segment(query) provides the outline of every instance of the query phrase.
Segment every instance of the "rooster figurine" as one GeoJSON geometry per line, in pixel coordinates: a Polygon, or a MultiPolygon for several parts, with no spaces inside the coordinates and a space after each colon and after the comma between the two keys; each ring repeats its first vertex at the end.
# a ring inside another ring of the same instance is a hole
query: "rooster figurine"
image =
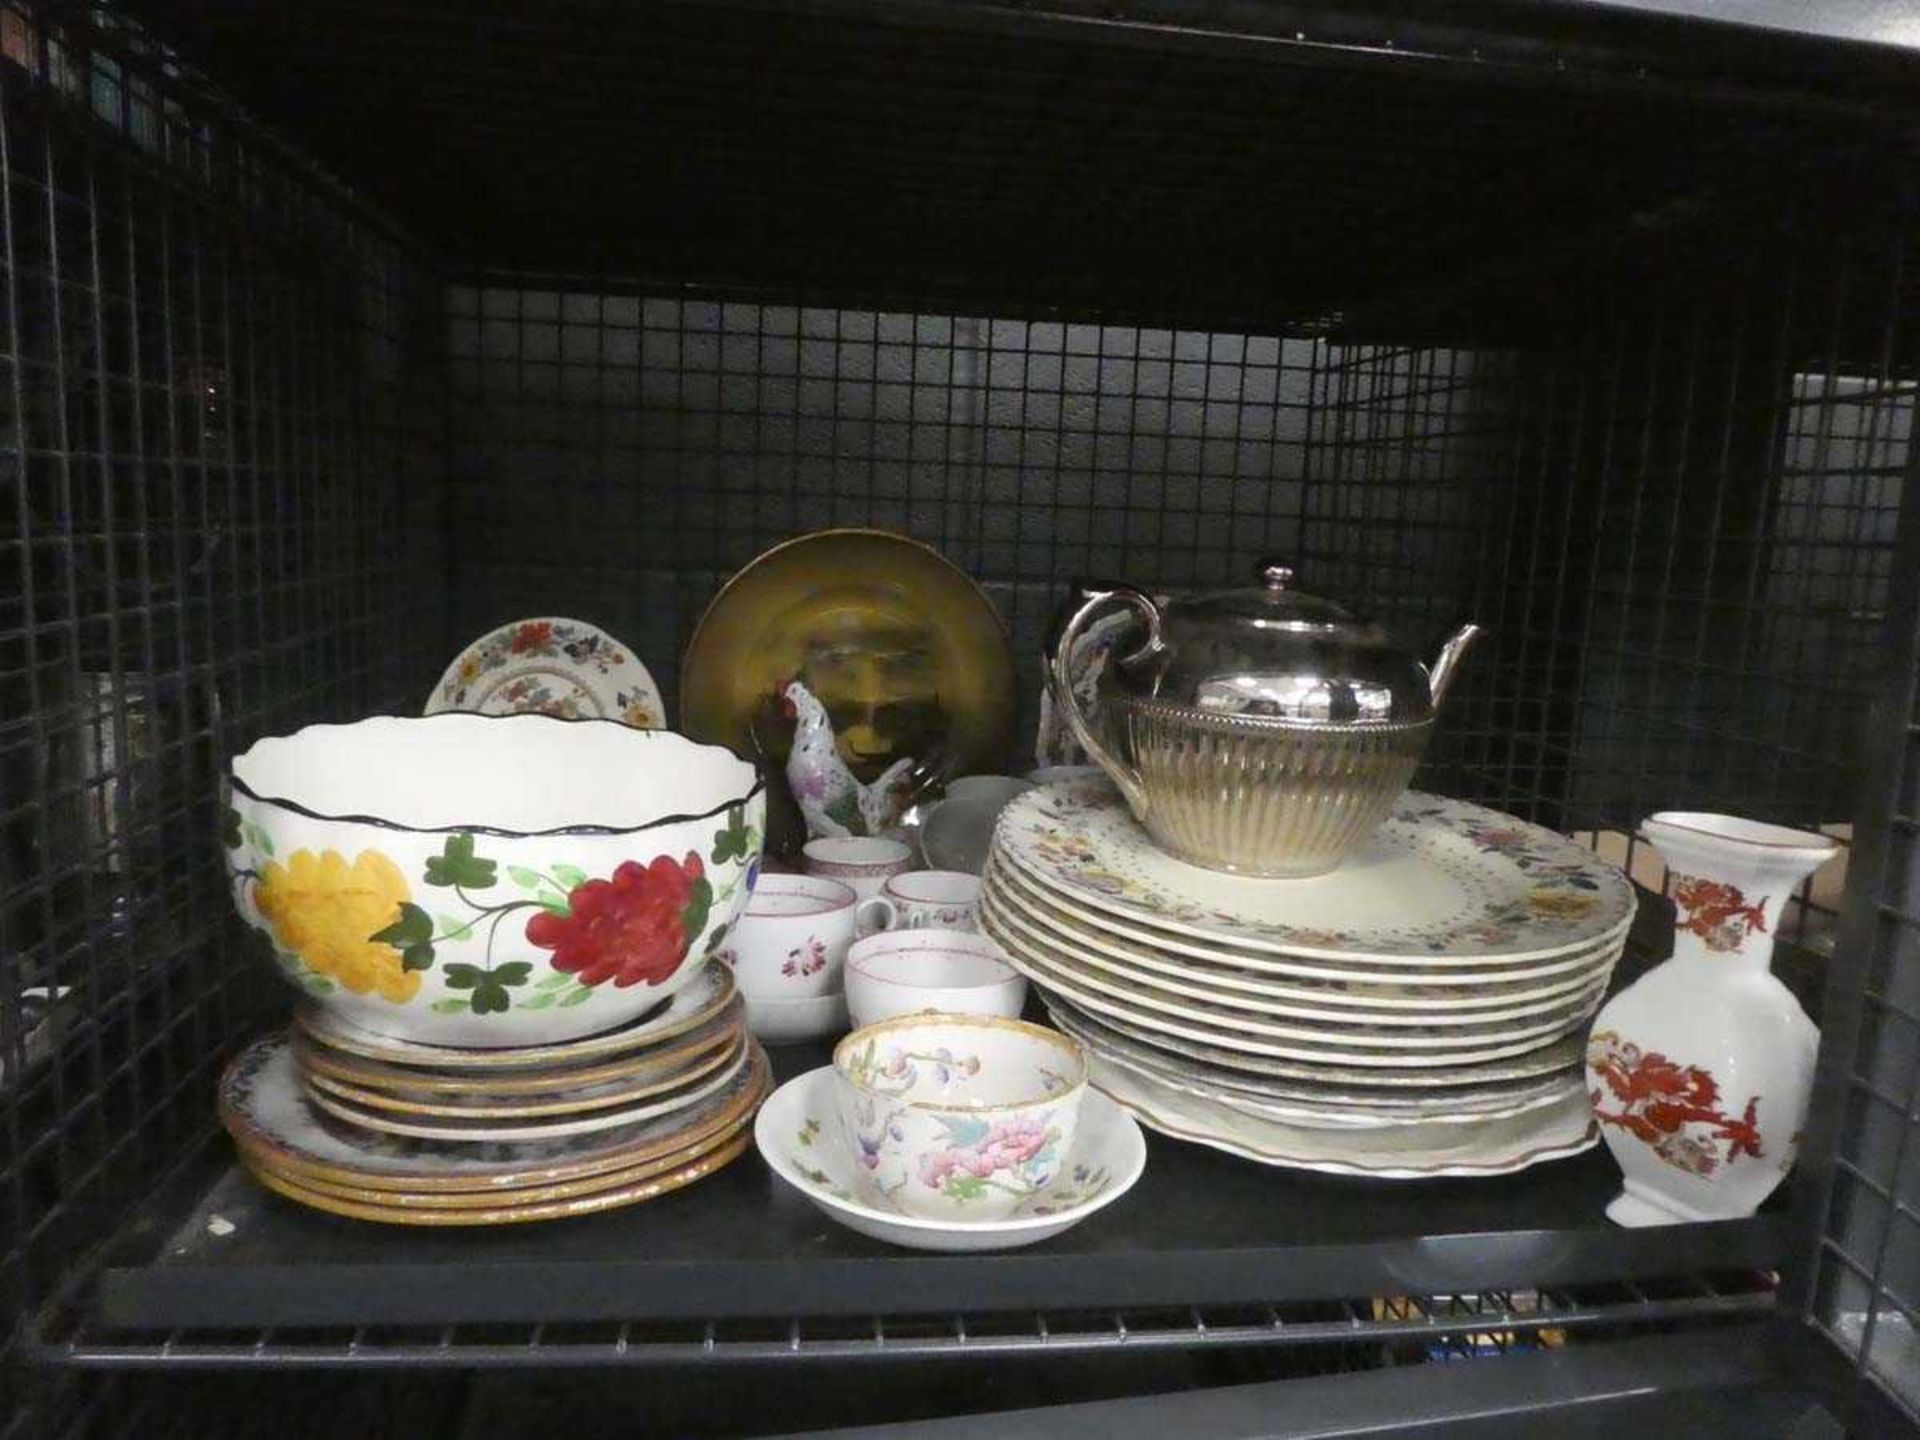
{"type": "Polygon", "coordinates": [[[785,769],[789,787],[804,816],[810,838],[879,835],[904,809],[906,782],[915,765],[911,758],[900,759],[867,785],[859,781],[838,753],[832,722],[820,701],[798,679],[788,682],[781,690],[782,712],[796,721],[793,741],[785,769]]]}

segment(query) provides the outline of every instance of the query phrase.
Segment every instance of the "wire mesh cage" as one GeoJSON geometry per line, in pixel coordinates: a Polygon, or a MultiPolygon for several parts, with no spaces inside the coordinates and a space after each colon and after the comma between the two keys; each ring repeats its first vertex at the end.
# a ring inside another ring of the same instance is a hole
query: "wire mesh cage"
{"type": "MultiPolygon", "coordinates": [[[[394,154],[362,157],[370,184],[414,223],[399,228],[238,112],[174,54],[113,14],[0,5],[0,476],[0,1281],[10,1341],[166,1171],[205,1148],[213,1076],[275,995],[235,941],[216,846],[224,758],[257,736],[376,711],[415,711],[453,643],[522,614],[578,614],[630,640],[672,696],[687,636],[721,581],[779,539],[830,525],[895,529],[936,546],[977,579],[1007,622],[1019,662],[1021,737],[1033,735],[1046,627],[1074,578],[1120,578],[1168,592],[1239,584],[1261,556],[1292,558],[1306,586],[1377,614],[1419,648],[1463,618],[1487,625],[1417,782],[1581,835],[1658,892],[1663,872],[1634,829],[1655,808],[1728,809],[1861,841],[1789,910],[1786,937],[1816,977],[1832,954],[1825,1116],[1805,1183],[1809,1241],[1791,1295],[1831,1354],[1909,1411],[1920,1407],[1913,1096],[1920,1085],[1920,736],[1914,409],[1920,385],[1904,150],[1877,127],[1649,99],[1649,107],[1363,78],[1364,89],[1222,48],[1091,48],[1057,32],[1026,48],[986,26],[949,42],[851,22],[807,33],[728,6],[605,43],[653,80],[666,127],[623,163],[613,136],[546,107],[521,53],[582,59],[575,37],[410,15],[294,37],[239,80],[260,101],[300,56],[334,65],[337,90],[396,120],[394,154]],[[669,214],[690,193],[671,144],[706,114],[715,77],[756,75],[765,89],[703,159],[723,180],[683,224],[669,214]],[[573,239],[597,173],[626,178],[604,228],[656,225],[652,250],[573,239]],[[1506,247],[1490,253],[1489,176],[1532,167],[1506,247]],[[767,205],[805,228],[805,263],[781,264],[755,218],[767,205]],[[428,135],[467,157],[503,145],[500,174],[418,164],[428,135]],[[381,89],[429,31],[445,68],[381,89]],[[1350,219],[1386,176],[1408,187],[1368,230],[1350,219]],[[890,103],[913,113],[887,144],[853,121],[890,103]],[[503,136],[487,83],[529,105],[528,125],[503,136]],[[1117,194],[1129,223],[1070,253],[1117,194]],[[701,64],[663,74],[643,38],[701,64]],[[811,58],[789,73],[766,58],[789,41],[811,58]],[[792,175],[737,158],[780,151],[792,175]]],[[[167,1434],[165,1384],[33,1387],[47,1432],[167,1434]]]]}

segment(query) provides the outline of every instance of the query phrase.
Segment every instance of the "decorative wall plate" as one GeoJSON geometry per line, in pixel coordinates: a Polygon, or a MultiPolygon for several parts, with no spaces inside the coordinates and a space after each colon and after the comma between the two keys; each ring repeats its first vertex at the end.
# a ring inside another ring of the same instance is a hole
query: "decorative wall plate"
{"type": "Polygon", "coordinates": [[[1480,1126],[1420,1124],[1355,1131],[1312,1129],[1261,1118],[1206,1101],[1093,1055],[1089,1056],[1089,1081],[1153,1129],[1267,1164],[1344,1175],[1394,1179],[1484,1176],[1509,1173],[1590,1149],[1599,1140],[1583,1090],[1556,1105],[1480,1126]]]}
{"type": "Polygon", "coordinates": [[[302,1005],[295,1013],[295,1022],[309,1038],[327,1048],[393,1065],[417,1067],[437,1072],[492,1074],[509,1071],[532,1071],[576,1065],[638,1052],[680,1035],[714,1017],[736,994],[730,967],[709,962],[682,988],[635,1023],[575,1040],[498,1049],[461,1048],[421,1044],[364,1031],[316,1005],[302,1005]]]}
{"type": "Polygon", "coordinates": [[[731,1163],[747,1150],[750,1137],[743,1131],[720,1147],[710,1150],[675,1170],[611,1189],[544,1202],[500,1205],[483,1209],[421,1209],[351,1200],[307,1188],[282,1173],[248,1167],[265,1187],[307,1206],[344,1217],[391,1224],[428,1227],[476,1227],[568,1218],[642,1203],[694,1183],[731,1163]]]}
{"type": "Polygon", "coordinates": [[[406,1114],[353,1103],[321,1090],[310,1090],[307,1097],[313,1105],[350,1124],[405,1137],[460,1142],[519,1142],[554,1139],[626,1126],[679,1111],[722,1089],[749,1066],[749,1052],[744,1043],[717,1075],[706,1075],[662,1094],[612,1108],[567,1115],[510,1120],[485,1117],[469,1118],[406,1114]]]}
{"type": "Polygon", "coordinates": [[[681,673],[681,721],[684,732],[784,765],[794,724],[779,711],[779,690],[798,677],[831,714],[842,757],[862,780],[869,780],[907,756],[940,773],[995,773],[1005,768],[1017,703],[1013,658],[1002,619],[971,578],[936,551],[906,537],[874,530],[840,529],[805,535],[773,547],[733,576],[709,605],[689,645],[681,673]]]}
{"type": "Polygon", "coordinates": [[[995,883],[990,875],[982,905],[1012,931],[1086,975],[1107,977],[1109,981],[1263,1015],[1343,1025],[1356,1023],[1424,1029],[1487,1025],[1562,1012],[1605,984],[1613,956],[1604,951],[1567,982],[1537,994],[1513,994],[1499,990],[1469,991],[1466,1004],[1454,998],[1455,992],[1432,988],[1420,992],[1399,986],[1383,1006],[1360,986],[1321,982],[1324,988],[1313,990],[1267,979],[1222,978],[1194,961],[1174,965],[1138,955],[1080,932],[1056,928],[995,883]]]}
{"type": "Polygon", "coordinates": [[[1243,878],[1186,864],[1156,848],[1112,785],[1062,781],[1018,796],[1002,814],[994,854],[1039,884],[1105,913],[1171,933],[1279,954],[1388,963],[1504,965],[1586,949],[1630,923],[1635,905],[1633,888],[1623,873],[1591,852],[1544,828],[1468,803],[1409,791],[1374,837],[1337,869],[1324,875],[1283,881],[1243,878]]]}
{"type": "Polygon", "coordinates": [[[763,1105],[755,1125],[755,1142],[771,1170],[830,1218],[860,1233],[902,1247],[934,1251],[969,1252],[1029,1246],[1065,1231],[1125,1195],[1145,1169],[1146,1147],[1138,1126],[1127,1112],[1104,1096],[1089,1092],[1081,1102],[1072,1160],[1064,1181],[1049,1193],[1024,1200],[1009,1218],[997,1220],[933,1220],[886,1211],[856,1197],[852,1169],[855,1161],[842,1140],[836,1097],[838,1081],[833,1066],[822,1066],[785,1084],[763,1105]]]}
{"type": "Polygon", "coordinates": [[[641,1164],[693,1144],[740,1119],[759,1100],[767,1080],[767,1062],[756,1046],[750,1049],[748,1063],[712,1093],[679,1111],[607,1130],[550,1140],[506,1143],[443,1142],[372,1133],[338,1123],[309,1102],[285,1033],[256,1040],[236,1056],[222,1076],[219,1102],[222,1121],[241,1149],[278,1170],[368,1189],[437,1192],[488,1191],[555,1183],[641,1164]]]}
{"type": "Polygon", "coordinates": [[[664,728],[666,711],[658,686],[632,649],[587,622],[560,617],[536,617],[507,623],[474,641],[447,667],[424,706],[424,712],[461,711],[492,715],[542,713],[569,718],[603,718],[647,729],[664,728]]]}
{"type": "Polygon", "coordinates": [[[1204,941],[1131,923],[1074,902],[1022,874],[1002,856],[987,867],[1004,894],[1018,900],[1021,910],[1078,937],[1092,937],[1130,957],[1149,957],[1177,967],[1198,964],[1204,969],[1263,987],[1277,982],[1305,988],[1402,998],[1400,1003],[1421,1009],[1443,995],[1467,998],[1584,987],[1585,972],[1621,953],[1631,926],[1631,919],[1593,945],[1554,957],[1499,967],[1468,966],[1441,959],[1430,964],[1396,960],[1377,967],[1364,960],[1307,959],[1204,941]]]}

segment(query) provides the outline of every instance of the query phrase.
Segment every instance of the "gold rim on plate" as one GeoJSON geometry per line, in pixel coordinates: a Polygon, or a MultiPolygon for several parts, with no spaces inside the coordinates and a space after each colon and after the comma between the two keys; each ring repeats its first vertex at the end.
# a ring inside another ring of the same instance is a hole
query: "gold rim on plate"
{"type": "Polygon", "coordinates": [[[288,1199],[338,1216],[382,1223],[443,1228],[490,1226],[574,1217],[642,1203],[685,1187],[725,1167],[744,1153],[752,1143],[752,1131],[743,1129],[720,1147],[671,1172],[613,1189],[538,1203],[467,1210],[421,1210],[359,1202],[311,1190],[276,1172],[247,1167],[261,1184],[288,1199]]]}

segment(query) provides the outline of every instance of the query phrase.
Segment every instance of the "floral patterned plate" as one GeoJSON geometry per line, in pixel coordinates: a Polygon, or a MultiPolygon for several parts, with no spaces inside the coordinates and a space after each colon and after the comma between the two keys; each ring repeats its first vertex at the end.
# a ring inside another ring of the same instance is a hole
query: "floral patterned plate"
{"type": "Polygon", "coordinates": [[[1277,954],[1388,963],[1483,965],[1544,958],[1590,947],[1632,920],[1634,887],[1617,868],[1553,831],[1465,802],[1409,791],[1374,837],[1328,875],[1286,880],[1254,879],[1199,868],[1173,858],[1154,846],[1115,788],[1103,782],[1067,781],[1041,786],[1016,798],[1003,813],[995,839],[995,857],[1049,890],[1158,931],[1277,954]]]}
{"type": "Polygon", "coordinates": [[[1064,1008],[1053,1011],[1056,1025],[1106,1062],[1211,1103],[1308,1128],[1361,1129],[1411,1124],[1482,1124],[1565,1102],[1585,1087],[1582,1071],[1570,1070],[1503,1089],[1450,1091],[1385,1103],[1369,1096],[1365,1105],[1321,1094],[1254,1094],[1236,1084],[1222,1084],[1197,1063],[1134,1043],[1092,1023],[1069,1018],[1064,1008]]]}
{"type": "Polygon", "coordinates": [[[542,713],[568,718],[615,719],[637,728],[652,729],[665,725],[665,705],[652,676],[629,648],[588,623],[558,616],[513,621],[472,642],[446,669],[424,707],[424,714],[459,711],[491,715],[542,713]]]}
{"type": "Polygon", "coordinates": [[[1584,1088],[1555,1105],[1477,1126],[1416,1124],[1358,1131],[1311,1129],[1230,1109],[1090,1055],[1089,1082],[1157,1131],[1267,1164],[1335,1174],[1388,1179],[1409,1179],[1498,1175],[1583,1152],[1599,1141],[1584,1088]]]}
{"type": "Polygon", "coordinates": [[[730,967],[709,962],[686,985],[637,1022],[576,1040],[493,1049],[468,1048],[428,1045],[364,1031],[316,1004],[303,1005],[294,1016],[299,1029],[321,1046],[357,1057],[443,1073],[494,1073],[568,1067],[640,1052],[679,1036],[713,1018],[737,993],[730,967]]]}
{"type": "MultiPolygon", "coordinates": [[[[1585,984],[1580,974],[1591,969],[1598,958],[1619,952],[1631,927],[1631,918],[1591,946],[1554,957],[1497,968],[1440,961],[1424,965],[1396,961],[1374,969],[1366,961],[1308,960],[1196,940],[1115,919],[1046,889],[1001,860],[986,867],[1006,896],[1018,901],[1021,909],[1077,936],[1094,937],[1127,956],[1152,957],[1176,968],[1198,966],[1212,974],[1244,977],[1246,983],[1264,988],[1278,982],[1356,996],[1372,993],[1399,997],[1396,1005],[1426,1009],[1445,996],[1463,997],[1460,1004],[1483,994],[1532,993],[1585,984]]],[[[1472,1003],[1491,1004],[1495,1001],[1472,999],[1472,1003]]]]}
{"type": "Polygon", "coordinates": [[[1407,1087],[1399,1071],[1382,1081],[1291,1078],[1232,1069],[1138,1040],[1052,996],[1045,1005],[1055,1025],[1086,1047],[1130,1068],[1144,1069],[1161,1081],[1231,1104],[1298,1104],[1316,1107],[1321,1113],[1376,1114],[1403,1120],[1424,1120],[1450,1115],[1513,1113],[1529,1104],[1564,1097],[1570,1085],[1582,1084],[1582,1072],[1576,1064],[1542,1074],[1527,1074],[1481,1084],[1446,1085],[1429,1091],[1407,1087]]]}
{"type": "Polygon", "coordinates": [[[982,909],[991,910],[1002,923],[1036,944],[1054,947],[1070,958],[1072,968],[1235,1009],[1340,1024],[1364,1023],[1425,1028],[1483,1024],[1558,1011],[1607,979],[1619,946],[1589,956],[1584,967],[1540,990],[1484,988],[1468,991],[1465,1002],[1453,998],[1458,992],[1434,988],[1388,987],[1387,1004],[1374,999],[1370,987],[1323,981],[1319,990],[1200,968],[1199,962],[1172,965],[1056,923],[988,878],[982,909]]]}
{"type": "Polygon", "coordinates": [[[1130,1022],[1131,1028],[1257,1055],[1341,1065],[1392,1067],[1429,1067],[1468,1064],[1525,1053],[1583,1026],[1603,998],[1598,987],[1565,1013],[1527,1024],[1474,1032],[1454,1031],[1415,1034],[1374,1025],[1314,1026],[1265,1022],[1256,1017],[1148,992],[1137,984],[1119,985],[1081,973],[1017,935],[983,912],[982,929],[1001,944],[1013,965],[1041,987],[1058,992],[1093,1014],[1130,1022]]]}
{"type": "Polygon", "coordinates": [[[1145,1169],[1146,1147],[1138,1126],[1125,1111],[1101,1094],[1088,1093],[1082,1101],[1067,1183],[1045,1194],[1028,1198],[1006,1219],[989,1221],[929,1220],[886,1211],[855,1197],[850,1169],[856,1163],[844,1139],[836,1099],[837,1075],[831,1064],[808,1072],[782,1086],[763,1106],[755,1124],[755,1143],[771,1169],[828,1217],[864,1235],[907,1248],[958,1253],[1013,1248],[1034,1244],[1067,1230],[1124,1195],[1145,1169]]]}
{"type": "Polygon", "coordinates": [[[424,1140],[375,1133],[338,1123],[310,1103],[285,1033],[258,1039],[236,1056],[222,1076],[219,1101],[221,1120],[241,1150],[273,1169],[367,1189],[442,1193],[502,1190],[557,1183],[636,1165],[692,1145],[741,1120],[764,1095],[769,1073],[764,1055],[753,1046],[748,1066],[715,1092],[680,1111],[612,1129],[547,1141],[481,1144],[424,1140]]]}
{"type": "Polygon", "coordinates": [[[717,1074],[705,1075],[662,1094],[603,1110],[511,1120],[481,1116],[467,1117],[404,1114],[349,1102],[325,1091],[309,1088],[308,1099],[316,1107],[349,1124],[405,1137],[458,1142],[518,1142],[560,1138],[626,1126],[681,1110],[723,1089],[750,1065],[751,1054],[745,1039],[717,1074]]]}

